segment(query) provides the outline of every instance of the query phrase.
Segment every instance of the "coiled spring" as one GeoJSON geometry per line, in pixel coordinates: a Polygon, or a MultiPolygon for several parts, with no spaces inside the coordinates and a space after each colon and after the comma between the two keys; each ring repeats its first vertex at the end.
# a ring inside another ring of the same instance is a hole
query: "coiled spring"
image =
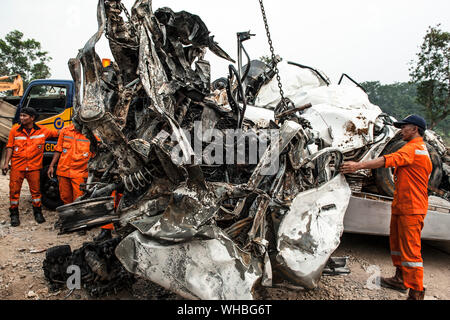
{"type": "Polygon", "coordinates": [[[141,170],[123,178],[123,183],[125,187],[125,189],[129,192],[137,191],[144,188],[149,186],[150,185],[152,181],[151,180],[152,174],[150,170],[145,167],[144,166],[141,170]]]}

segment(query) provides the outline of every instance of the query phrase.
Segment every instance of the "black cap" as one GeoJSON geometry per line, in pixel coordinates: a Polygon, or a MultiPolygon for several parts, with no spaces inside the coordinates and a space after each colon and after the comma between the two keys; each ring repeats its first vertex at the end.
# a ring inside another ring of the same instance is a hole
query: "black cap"
{"type": "Polygon", "coordinates": [[[34,108],[30,107],[25,107],[20,110],[20,113],[26,114],[32,117],[37,117],[37,112],[34,108]]]}
{"type": "Polygon", "coordinates": [[[408,124],[416,125],[424,130],[426,130],[426,122],[424,118],[418,115],[411,115],[398,122],[394,122],[393,126],[394,125],[397,128],[401,128],[401,126],[408,124]]]}

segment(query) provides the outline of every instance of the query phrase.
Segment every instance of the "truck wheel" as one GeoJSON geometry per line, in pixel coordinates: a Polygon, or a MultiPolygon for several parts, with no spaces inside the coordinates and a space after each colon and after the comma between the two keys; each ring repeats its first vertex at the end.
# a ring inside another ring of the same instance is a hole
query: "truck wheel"
{"type": "MultiPolygon", "coordinates": [[[[394,194],[394,180],[393,176],[394,168],[380,168],[373,171],[375,178],[376,185],[380,193],[384,195],[392,197],[394,194]]],[[[443,175],[443,166],[442,161],[437,151],[430,144],[426,143],[427,148],[430,155],[431,160],[433,168],[429,181],[429,186],[434,188],[438,188],[441,182],[443,175]]],[[[389,143],[385,148],[381,155],[381,156],[393,153],[397,151],[404,146],[406,142],[402,140],[396,140],[389,143]]]]}
{"type": "Polygon", "coordinates": [[[64,205],[60,198],[58,182],[56,178],[50,179],[47,174],[49,166],[45,166],[41,171],[40,182],[41,186],[42,204],[47,208],[54,211],[58,207],[64,205]]]}

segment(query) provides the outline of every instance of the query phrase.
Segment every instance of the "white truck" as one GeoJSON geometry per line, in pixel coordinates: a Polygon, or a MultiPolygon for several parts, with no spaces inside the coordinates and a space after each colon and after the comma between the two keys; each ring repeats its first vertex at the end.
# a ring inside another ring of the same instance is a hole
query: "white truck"
{"type": "MultiPolygon", "coordinates": [[[[373,194],[363,193],[353,193],[350,200],[344,219],[344,227],[345,232],[363,234],[388,236],[389,232],[392,198],[373,194]]],[[[450,224],[450,207],[449,202],[437,197],[432,196],[429,200],[429,207],[422,232],[422,239],[429,240],[450,241],[450,234],[449,230],[450,224]]]]}

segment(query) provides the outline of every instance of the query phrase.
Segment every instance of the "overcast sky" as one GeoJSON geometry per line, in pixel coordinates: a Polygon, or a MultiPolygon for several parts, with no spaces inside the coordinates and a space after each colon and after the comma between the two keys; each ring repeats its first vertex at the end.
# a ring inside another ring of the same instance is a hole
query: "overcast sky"
{"type": "MultiPolygon", "coordinates": [[[[443,30],[450,31],[450,0],[318,0],[312,1],[292,0],[264,0],[275,50],[283,58],[320,69],[336,83],[343,72],[358,81],[379,81],[384,83],[409,81],[408,63],[414,59],[428,27],[441,23],[443,30]]],[[[71,79],[67,63],[97,30],[96,8],[98,0],[1,0],[0,38],[15,29],[24,33],[26,38],[35,38],[53,59],[50,65],[53,78],[71,79]]],[[[153,0],[153,9],[166,6],[176,11],[186,10],[201,17],[220,46],[232,56],[236,58],[236,33],[250,30],[257,35],[244,45],[253,59],[270,54],[258,0],[228,0],[224,1],[210,0],[153,0]]],[[[213,79],[226,75],[228,63],[208,53],[207,58],[211,62],[213,79]]],[[[103,36],[97,47],[98,54],[103,58],[112,58],[107,41],[103,36]]],[[[123,0],[124,4],[130,9],[135,0],[123,0]]]]}

